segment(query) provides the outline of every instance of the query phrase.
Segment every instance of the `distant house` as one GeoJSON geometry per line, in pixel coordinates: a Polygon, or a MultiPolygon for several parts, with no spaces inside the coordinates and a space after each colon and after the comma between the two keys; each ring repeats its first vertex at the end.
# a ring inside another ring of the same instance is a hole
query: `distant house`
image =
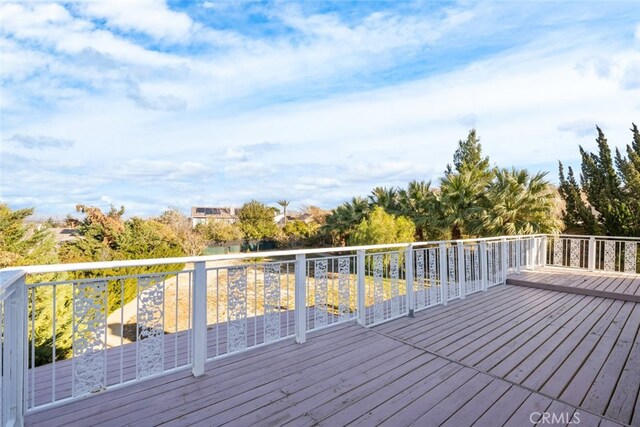
{"type": "Polygon", "coordinates": [[[50,230],[53,232],[55,240],[57,245],[60,245],[68,241],[71,241],[77,239],[79,235],[78,229],[72,228],[55,227],[50,230]]]}
{"type": "Polygon", "coordinates": [[[192,207],[190,220],[193,228],[199,224],[205,224],[212,221],[229,223],[229,225],[238,221],[238,217],[236,213],[237,210],[233,207],[227,207],[223,208],[219,207],[192,207]]]}
{"type": "MultiPolygon", "coordinates": [[[[308,224],[313,222],[313,216],[307,213],[293,212],[287,212],[287,218],[286,222],[292,222],[297,220],[308,224]]],[[[284,228],[285,222],[284,215],[281,213],[274,215],[274,222],[279,226],[284,228]]]]}

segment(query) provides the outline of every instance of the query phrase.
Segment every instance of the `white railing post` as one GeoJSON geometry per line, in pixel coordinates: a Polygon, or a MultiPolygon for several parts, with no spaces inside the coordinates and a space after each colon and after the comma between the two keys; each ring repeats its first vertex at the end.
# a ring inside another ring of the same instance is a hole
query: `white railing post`
{"type": "Polygon", "coordinates": [[[537,257],[537,243],[538,239],[534,237],[532,237],[529,241],[529,249],[528,264],[528,268],[531,270],[535,270],[537,257]]]}
{"type": "Polygon", "coordinates": [[[466,271],[464,251],[464,243],[461,241],[457,241],[457,255],[458,281],[460,298],[465,300],[466,292],[466,280],[465,273],[466,271]]]}
{"type": "Polygon", "coordinates": [[[442,305],[447,305],[448,296],[447,269],[447,252],[445,243],[439,243],[439,260],[440,280],[442,300],[442,305]]]}
{"type": "Polygon", "coordinates": [[[196,377],[204,374],[207,355],[207,277],[206,262],[196,262],[194,266],[193,291],[193,331],[193,355],[192,374],[196,377]]]}
{"type": "Polygon", "coordinates": [[[296,342],[301,344],[306,342],[306,258],[305,254],[296,254],[295,281],[295,311],[294,315],[295,319],[295,324],[296,342]]]}
{"type": "Polygon", "coordinates": [[[519,237],[517,238],[516,239],[516,243],[515,248],[516,246],[515,257],[515,270],[517,274],[520,274],[521,270],[521,253],[522,241],[519,237]]]}
{"type": "Polygon", "coordinates": [[[23,393],[25,380],[25,354],[27,306],[25,298],[25,282],[26,276],[23,272],[14,282],[7,286],[6,292],[11,292],[4,302],[4,321],[2,349],[2,397],[2,421],[5,426],[22,426],[24,422],[24,397],[23,393]]]}
{"type": "Polygon", "coordinates": [[[480,243],[480,256],[479,260],[481,271],[481,281],[482,291],[486,291],[488,287],[488,260],[486,243],[483,239],[480,243]]]}
{"type": "Polygon", "coordinates": [[[365,285],[365,250],[357,250],[357,300],[358,318],[357,322],[363,326],[366,324],[365,307],[365,292],[366,294],[365,285]]]}
{"type": "Polygon", "coordinates": [[[544,267],[547,265],[548,245],[548,239],[546,235],[542,237],[541,246],[541,266],[544,267]]]}
{"type": "Polygon", "coordinates": [[[406,293],[406,297],[408,316],[413,318],[414,314],[414,309],[415,305],[414,298],[413,282],[414,276],[413,261],[414,253],[412,243],[405,249],[405,271],[406,293]]]}
{"type": "MultiPolygon", "coordinates": [[[[506,284],[507,273],[508,265],[508,251],[507,242],[506,238],[502,238],[501,241],[501,267],[502,284],[506,284]]],[[[518,260],[517,261],[517,270],[519,273],[519,243],[516,246],[516,251],[518,260]]]]}
{"type": "Polygon", "coordinates": [[[588,256],[588,267],[589,271],[595,271],[596,267],[596,241],[594,236],[589,237],[588,256]]]}

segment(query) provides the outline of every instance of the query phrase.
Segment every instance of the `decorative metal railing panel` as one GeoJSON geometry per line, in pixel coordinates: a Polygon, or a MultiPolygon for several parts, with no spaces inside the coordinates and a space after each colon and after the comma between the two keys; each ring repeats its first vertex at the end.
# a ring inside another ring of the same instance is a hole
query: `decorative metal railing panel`
{"type": "Polygon", "coordinates": [[[503,260],[504,258],[503,251],[506,252],[506,244],[499,241],[490,241],[486,242],[487,262],[487,287],[489,287],[504,283],[504,279],[503,272],[504,274],[503,260]]]}
{"type": "Polygon", "coordinates": [[[447,271],[447,299],[452,300],[461,297],[460,287],[460,283],[458,279],[459,273],[457,270],[457,252],[455,246],[450,246],[446,249],[447,271]]]}
{"type": "Polygon", "coordinates": [[[465,294],[468,295],[481,291],[483,289],[482,280],[480,273],[480,245],[478,244],[464,245],[465,284],[465,294]]]}
{"type": "Polygon", "coordinates": [[[264,267],[264,319],[265,326],[264,337],[265,342],[272,342],[281,338],[280,302],[282,297],[281,280],[281,264],[267,264],[264,267]]]}
{"type": "Polygon", "coordinates": [[[408,314],[404,261],[405,257],[404,250],[365,254],[365,281],[364,285],[365,311],[365,325],[370,326],[408,314]]]}
{"type": "Polygon", "coordinates": [[[26,354],[24,402],[26,408],[30,409],[98,392],[120,384],[125,384],[190,365],[191,361],[191,293],[192,271],[188,269],[175,271],[165,267],[165,272],[159,274],[135,275],[102,274],[98,270],[89,274],[75,273],[78,278],[34,283],[27,282],[25,300],[26,334],[25,338],[26,354]],[[93,275],[97,278],[80,278],[93,275]]]}
{"type": "Polygon", "coordinates": [[[137,379],[157,374],[163,372],[164,356],[164,286],[164,276],[138,277],[137,336],[137,379]]]}
{"type": "Polygon", "coordinates": [[[442,287],[440,282],[439,261],[439,251],[438,247],[431,247],[427,248],[418,248],[414,249],[415,266],[414,271],[414,280],[413,280],[415,308],[416,311],[431,307],[442,303],[442,287]]]}
{"type": "Polygon", "coordinates": [[[640,273],[640,261],[638,247],[640,243],[640,238],[616,238],[594,237],[590,239],[590,244],[593,248],[595,255],[591,269],[612,272],[618,272],[636,274],[640,273]]]}
{"type": "Polygon", "coordinates": [[[590,246],[589,238],[574,236],[568,236],[549,236],[548,240],[547,255],[550,261],[549,263],[555,266],[577,268],[588,269],[589,265],[590,254],[596,249],[590,246]]]}
{"type": "Polygon", "coordinates": [[[328,260],[314,260],[314,328],[319,328],[326,327],[328,323],[328,282],[327,278],[328,260]]]}
{"type": "MultiPolygon", "coordinates": [[[[294,336],[295,284],[295,274],[296,266],[294,261],[280,261],[251,263],[241,263],[231,261],[227,264],[206,269],[206,283],[208,339],[207,358],[211,359],[230,354],[239,352],[294,336]]],[[[320,310],[315,310],[314,321],[321,320],[326,311],[326,300],[322,293],[310,296],[309,306],[319,306],[320,310]]],[[[321,281],[326,272],[326,266],[319,262],[315,275],[321,281]]]]}
{"type": "Polygon", "coordinates": [[[107,364],[106,355],[107,301],[107,281],[95,281],[91,282],[77,283],[73,285],[73,322],[72,331],[73,339],[72,396],[79,396],[105,390],[107,386],[106,369],[107,364]]]}
{"type": "Polygon", "coordinates": [[[352,257],[340,257],[338,260],[338,322],[344,322],[352,319],[352,313],[354,312],[351,308],[351,302],[352,290],[351,286],[354,282],[352,279],[351,268],[352,262],[352,257]]]}
{"type": "Polygon", "coordinates": [[[357,317],[356,284],[356,257],[352,255],[343,256],[328,256],[307,260],[307,277],[306,290],[307,298],[310,303],[307,308],[307,315],[306,330],[310,331],[349,321],[357,317]]]}

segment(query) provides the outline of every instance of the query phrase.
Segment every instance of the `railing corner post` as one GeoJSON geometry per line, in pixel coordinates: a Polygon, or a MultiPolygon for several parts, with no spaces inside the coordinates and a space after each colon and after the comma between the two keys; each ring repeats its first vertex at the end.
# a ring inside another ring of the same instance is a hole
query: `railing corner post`
{"type": "Polygon", "coordinates": [[[357,304],[358,316],[357,321],[359,325],[365,326],[366,322],[365,309],[366,311],[365,302],[365,291],[366,293],[365,284],[365,250],[357,250],[357,304]]]}
{"type": "MultiPolygon", "coordinates": [[[[508,264],[508,251],[507,242],[506,238],[502,238],[501,241],[501,272],[502,280],[503,284],[506,284],[508,264]]],[[[520,264],[519,253],[520,242],[521,241],[517,240],[516,249],[517,258],[516,263],[517,267],[517,271],[519,274],[519,262],[520,264]]]]}
{"type": "Polygon", "coordinates": [[[589,239],[588,254],[588,267],[589,271],[595,271],[596,267],[596,241],[595,236],[591,236],[589,239]]]}
{"type": "Polygon", "coordinates": [[[414,277],[413,262],[414,253],[412,244],[409,244],[405,252],[405,273],[407,308],[408,316],[413,318],[414,314],[415,304],[414,300],[413,281],[414,277]]]}
{"type": "Polygon", "coordinates": [[[488,260],[486,243],[485,239],[480,242],[480,256],[481,280],[481,286],[483,291],[486,291],[488,287],[488,260]]]}
{"type": "MultiPolygon", "coordinates": [[[[516,238],[516,242],[515,249],[516,249],[515,258],[516,259],[515,266],[516,274],[520,274],[521,273],[522,265],[522,246],[523,240],[519,237],[516,238]]],[[[525,265],[526,263],[526,251],[525,253],[525,265]]],[[[508,269],[505,275],[505,277],[508,273],[508,269]]],[[[508,257],[507,259],[507,267],[508,265],[508,257]]],[[[507,251],[507,257],[508,255],[508,249],[507,251]]]]}
{"type": "Polygon", "coordinates": [[[2,395],[0,399],[2,403],[1,414],[4,425],[24,426],[25,401],[24,390],[27,360],[26,335],[27,308],[26,297],[26,273],[20,272],[17,278],[7,285],[7,291],[12,292],[4,303],[4,319],[2,351],[2,395]]]}
{"type": "Polygon", "coordinates": [[[541,266],[545,268],[548,263],[547,257],[548,255],[548,237],[549,236],[545,235],[540,239],[542,240],[541,245],[541,266]]]}
{"type": "Polygon", "coordinates": [[[447,255],[446,244],[442,241],[439,245],[439,271],[442,300],[442,305],[446,306],[447,304],[449,291],[448,287],[447,268],[447,255]]]}
{"type": "Polygon", "coordinates": [[[536,265],[537,253],[537,239],[536,237],[532,237],[529,241],[529,245],[528,250],[529,253],[527,259],[527,268],[531,270],[535,270],[536,265]]]}
{"type": "Polygon", "coordinates": [[[461,299],[465,299],[466,295],[466,273],[464,251],[464,244],[460,239],[457,243],[457,257],[458,279],[459,293],[461,299]]]}
{"type": "Polygon", "coordinates": [[[305,254],[296,254],[295,281],[295,312],[294,310],[296,342],[301,345],[306,342],[306,278],[307,274],[306,269],[306,258],[305,254]]]}
{"type": "Polygon", "coordinates": [[[192,374],[196,377],[203,375],[205,370],[205,364],[207,356],[207,277],[206,264],[203,260],[195,263],[194,267],[193,290],[193,352],[192,374]]]}

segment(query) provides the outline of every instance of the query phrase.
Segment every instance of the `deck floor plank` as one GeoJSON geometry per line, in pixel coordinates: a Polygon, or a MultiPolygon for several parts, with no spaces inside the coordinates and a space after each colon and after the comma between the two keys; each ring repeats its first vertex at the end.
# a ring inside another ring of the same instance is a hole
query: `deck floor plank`
{"type": "Polygon", "coordinates": [[[598,413],[604,413],[627,360],[640,324],[640,304],[636,304],[634,311],[630,317],[614,347],[604,363],[596,378],[583,399],[581,406],[591,411],[598,413]]]}
{"type": "Polygon", "coordinates": [[[480,359],[484,358],[486,354],[490,352],[493,344],[495,348],[500,348],[500,341],[512,339],[511,337],[525,331],[533,325],[537,324],[537,320],[552,313],[561,313],[569,308],[568,301],[572,300],[572,295],[563,295],[558,298],[550,293],[547,300],[540,300],[523,312],[512,318],[501,319],[501,321],[482,329],[478,330],[475,334],[456,341],[439,350],[440,353],[454,358],[457,360],[463,360],[468,356],[473,355],[480,359]]]}
{"type": "MultiPolygon", "coordinates": [[[[574,405],[580,405],[583,401],[592,387],[599,373],[606,365],[609,357],[615,349],[616,345],[620,342],[625,327],[632,318],[632,314],[636,304],[626,302],[623,307],[591,353],[587,357],[582,365],[570,381],[565,382],[565,388],[559,398],[574,405]]],[[[631,329],[637,329],[637,324],[629,323],[631,329]]],[[[619,375],[620,367],[615,375],[619,375]]]]}
{"type": "Polygon", "coordinates": [[[579,327],[575,328],[559,346],[521,383],[532,389],[539,390],[548,395],[559,396],[598,342],[620,311],[623,305],[622,301],[617,300],[612,302],[603,315],[592,324],[586,320],[579,327]]]}
{"type": "Polygon", "coordinates": [[[462,317],[443,325],[439,325],[435,324],[428,330],[428,334],[414,334],[410,336],[404,334],[398,337],[423,347],[427,347],[437,350],[470,334],[472,334],[480,328],[492,325],[495,321],[504,321],[527,311],[530,307],[528,304],[550,297],[538,292],[530,292],[520,298],[507,300],[509,304],[504,303],[485,308],[482,312],[470,318],[462,317]]]}
{"type": "Polygon", "coordinates": [[[610,417],[628,424],[630,423],[639,396],[640,386],[640,331],[637,331],[631,350],[627,359],[623,370],[610,401],[605,414],[610,417]]]}
{"type": "Polygon", "coordinates": [[[509,383],[494,378],[491,383],[457,411],[442,424],[443,427],[452,427],[467,426],[471,425],[483,415],[493,404],[495,400],[503,396],[511,386],[509,383]]]}
{"type": "Polygon", "coordinates": [[[526,389],[513,385],[479,418],[473,424],[474,427],[491,427],[500,426],[507,422],[511,417],[532,393],[526,389]]]}

